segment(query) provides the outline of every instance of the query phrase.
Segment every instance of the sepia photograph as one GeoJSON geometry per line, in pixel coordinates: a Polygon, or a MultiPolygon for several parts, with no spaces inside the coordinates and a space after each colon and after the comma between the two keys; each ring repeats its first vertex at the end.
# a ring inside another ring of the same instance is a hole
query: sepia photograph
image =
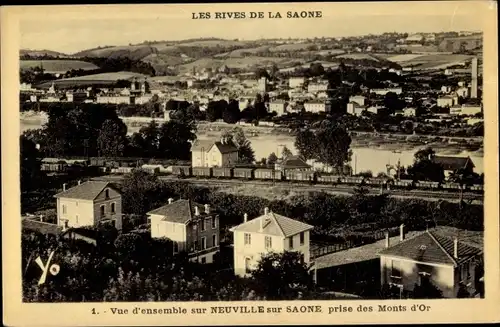
{"type": "MultiPolygon", "coordinates": [[[[118,303],[138,302],[136,314],[259,314],[267,301],[286,301],[282,307],[266,308],[267,312],[284,315],[321,312],[330,316],[350,312],[391,312],[430,311],[416,306],[424,300],[453,299],[483,301],[491,289],[485,276],[486,235],[485,179],[499,180],[497,167],[486,171],[485,121],[496,122],[498,111],[495,100],[486,103],[487,92],[496,87],[496,69],[492,76],[485,67],[485,21],[475,16],[473,1],[416,3],[350,3],[183,5],[140,5],[135,17],[129,5],[115,6],[127,14],[106,6],[58,7],[42,16],[33,8],[17,11],[16,71],[15,87],[9,95],[17,106],[2,109],[16,111],[17,135],[8,135],[19,148],[18,174],[19,200],[16,232],[11,235],[20,246],[19,270],[21,303],[117,303],[104,311],[91,307],[87,316],[131,314],[118,303]],[[212,305],[184,310],[184,302],[212,305]],[[424,9],[433,7],[445,9],[431,15],[424,9]],[[158,308],[140,302],[167,302],[158,308]],[[319,300],[328,300],[323,308],[315,307],[319,300]]],[[[491,140],[490,157],[497,163],[498,140],[491,140]]],[[[493,229],[498,228],[498,212],[493,212],[493,229]]]]}

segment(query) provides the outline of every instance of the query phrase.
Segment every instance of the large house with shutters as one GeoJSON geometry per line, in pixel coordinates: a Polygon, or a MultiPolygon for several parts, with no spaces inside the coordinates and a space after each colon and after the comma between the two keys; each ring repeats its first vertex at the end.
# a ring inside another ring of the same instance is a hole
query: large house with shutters
{"type": "Polygon", "coordinates": [[[65,229],[72,227],[92,226],[96,226],[103,223],[110,223],[120,231],[122,227],[122,197],[120,193],[111,183],[102,181],[86,181],[66,190],[66,184],[63,185],[63,191],[55,195],[57,202],[57,225],[65,229]]]}
{"type": "Polygon", "coordinates": [[[219,215],[207,204],[203,205],[187,199],[180,199],[176,201],[170,198],[168,204],[147,213],[151,224],[151,238],[169,238],[173,243],[173,255],[182,252],[187,252],[190,260],[202,263],[212,263],[214,260],[214,255],[219,251],[219,215]]]}
{"type": "Polygon", "coordinates": [[[427,231],[388,248],[380,252],[381,284],[388,284],[400,288],[401,292],[412,292],[415,286],[430,283],[440,290],[446,298],[457,298],[458,291],[461,286],[465,288],[472,297],[477,291],[478,278],[476,278],[476,265],[482,253],[481,249],[461,242],[456,238],[452,238],[439,234],[434,231],[427,231]]]}
{"type": "Polygon", "coordinates": [[[238,162],[238,149],[232,140],[222,137],[220,140],[215,142],[211,141],[197,141],[191,146],[192,160],[192,167],[226,167],[238,162]]]}
{"type": "Polygon", "coordinates": [[[310,239],[309,234],[313,226],[283,216],[272,212],[268,208],[264,208],[264,215],[247,221],[247,215],[245,214],[243,223],[230,229],[234,236],[234,271],[236,275],[243,276],[247,275],[255,268],[263,254],[272,252],[277,253],[281,253],[285,251],[296,251],[301,253],[306,264],[310,263],[310,239]]]}

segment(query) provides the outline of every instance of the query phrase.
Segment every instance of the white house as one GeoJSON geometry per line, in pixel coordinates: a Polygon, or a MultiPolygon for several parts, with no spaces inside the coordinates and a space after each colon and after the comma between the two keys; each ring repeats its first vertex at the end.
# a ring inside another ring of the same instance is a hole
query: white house
{"type": "Polygon", "coordinates": [[[169,197],[168,204],[147,213],[151,226],[151,238],[167,238],[173,242],[173,255],[182,252],[187,252],[190,260],[205,263],[212,263],[214,259],[214,254],[219,250],[219,217],[215,210],[212,210],[208,204],[203,205],[186,199],[180,199],[176,201],[169,197]]]}
{"type": "Polygon", "coordinates": [[[310,93],[314,93],[326,91],[328,90],[328,81],[321,81],[317,83],[310,83],[307,87],[307,91],[310,93]]]}
{"type": "Polygon", "coordinates": [[[238,160],[238,149],[234,143],[230,140],[225,138],[221,138],[220,141],[197,141],[193,144],[191,149],[192,157],[192,167],[224,167],[236,163],[238,160]]]}
{"type": "Polygon", "coordinates": [[[96,226],[102,223],[110,223],[118,229],[122,229],[122,198],[120,193],[110,182],[96,181],[90,181],[81,183],[74,187],[66,189],[66,184],[63,185],[63,191],[54,196],[57,200],[57,225],[64,227],[62,228],[89,226],[96,226]]]}
{"type": "Polygon", "coordinates": [[[245,276],[250,273],[251,270],[255,268],[263,254],[272,252],[277,253],[281,253],[285,251],[293,251],[300,252],[303,256],[305,264],[309,264],[310,260],[310,231],[313,226],[288,218],[272,212],[268,208],[264,208],[264,215],[248,221],[246,213],[243,223],[230,229],[234,236],[234,271],[236,275],[245,276]]]}
{"type": "Polygon", "coordinates": [[[322,112],[326,112],[326,106],[325,102],[313,101],[311,102],[306,102],[303,104],[304,106],[305,111],[309,112],[318,113],[322,112]]]}
{"type": "Polygon", "coordinates": [[[479,105],[468,105],[464,104],[462,105],[454,106],[450,108],[450,114],[453,115],[462,115],[460,116],[474,115],[482,112],[482,107],[479,105]]]}
{"type": "Polygon", "coordinates": [[[354,95],[356,96],[352,96],[349,98],[349,102],[354,102],[358,104],[360,106],[365,106],[366,97],[361,95],[354,95]]]}
{"type": "Polygon", "coordinates": [[[380,113],[378,112],[384,109],[384,107],[382,106],[371,106],[366,109],[367,111],[372,113],[376,114],[380,113]]]}
{"type": "Polygon", "coordinates": [[[464,98],[470,97],[469,96],[469,88],[467,87],[461,87],[456,90],[457,97],[458,96],[464,98]]]}
{"type": "Polygon", "coordinates": [[[402,93],[402,88],[384,88],[382,89],[373,89],[372,88],[371,93],[374,93],[378,95],[386,95],[386,94],[391,92],[394,93],[398,95],[402,93]]]}
{"type": "Polygon", "coordinates": [[[438,234],[433,231],[426,232],[383,250],[380,254],[381,284],[387,284],[397,286],[404,292],[414,290],[415,285],[424,285],[429,282],[442,291],[444,298],[456,298],[459,287],[462,283],[471,295],[475,293],[476,289],[475,267],[476,259],[483,253],[480,249],[461,242],[456,238],[451,238],[438,234]]]}
{"type": "Polygon", "coordinates": [[[454,98],[450,96],[442,96],[444,97],[439,97],[437,100],[437,106],[442,108],[449,107],[453,106],[455,103],[454,98]]]}
{"type": "Polygon", "coordinates": [[[303,77],[290,77],[288,81],[289,87],[293,89],[294,88],[302,87],[305,82],[305,78],[303,77]]]}
{"type": "Polygon", "coordinates": [[[366,109],[366,107],[365,106],[361,106],[357,103],[355,102],[351,102],[347,104],[347,113],[353,115],[357,116],[361,116],[362,114],[366,109]]]}
{"type": "Polygon", "coordinates": [[[404,108],[403,111],[403,115],[407,117],[415,117],[416,115],[416,108],[404,108]]]}
{"type": "Polygon", "coordinates": [[[274,112],[273,111],[277,113],[277,116],[279,116],[283,115],[286,111],[287,103],[284,101],[280,100],[276,100],[269,103],[269,111],[272,112],[274,112]]]}

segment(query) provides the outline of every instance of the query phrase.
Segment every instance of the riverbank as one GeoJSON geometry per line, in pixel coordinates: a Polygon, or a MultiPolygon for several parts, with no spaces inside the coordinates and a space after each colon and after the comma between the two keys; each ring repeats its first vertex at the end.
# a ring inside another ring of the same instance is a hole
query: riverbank
{"type": "MultiPolygon", "coordinates": [[[[426,135],[417,135],[395,134],[351,131],[352,147],[366,147],[383,149],[388,150],[400,150],[407,151],[424,145],[443,150],[469,151],[473,152],[478,151],[482,152],[483,144],[483,138],[479,137],[468,138],[462,137],[453,137],[426,135]]],[[[236,127],[242,128],[248,138],[268,136],[281,137],[289,136],[294,137],[293,131],[289,128],[277,126],[254,126],[247,124],[229,124],[221,122],[198,122],[197,126],[199,138],[218,138],[223,133],[231,130],[236,127]]],[[[40,128],[48,121],[48,117],[46,113],[34,112],[22,112],[20,116],[21,126],[21,132],[30,129],[36,129],[40,128]]],[[[120,117],[127,126],[129,135],[139,131],[141,127],[146,126],[150,122],[152,118],[146,117],[120,117]]],[[[164,121],[163,119],[155,119],[160,123],[164,121]]]]}

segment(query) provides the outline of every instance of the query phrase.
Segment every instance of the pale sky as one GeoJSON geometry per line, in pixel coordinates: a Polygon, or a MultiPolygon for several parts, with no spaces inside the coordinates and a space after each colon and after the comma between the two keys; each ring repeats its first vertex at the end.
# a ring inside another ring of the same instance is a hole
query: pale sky
{"type": "Polygon", "coordinates": [[[409,32],[474,31],[483,30],[480,10],[484,10],[485,2],[460,1],[456,2],[438,1],[440,2],[356,3],[249,4],[173,5],[124,5],[76,6],[72,7],[66,6],[47,8],[24,8],[20,12],[20,46],[24,49],[40,50],[45,49],[71,54],[83,50],[99,46],[136,44],[145,41],[178,40],[191,38],[214,37],[229,39],[240,39],[353,36],[389,32],[409,32]],[[243,12],[264,11],[267,18],[261,19],[192,20],[192,12],[213,12],[219,11],[234,11],[243,12]],[[284,17],[289,10],[321,10],[323,18],[307,19],[267,19],[268,12],[280,12],[284,17]]]}

